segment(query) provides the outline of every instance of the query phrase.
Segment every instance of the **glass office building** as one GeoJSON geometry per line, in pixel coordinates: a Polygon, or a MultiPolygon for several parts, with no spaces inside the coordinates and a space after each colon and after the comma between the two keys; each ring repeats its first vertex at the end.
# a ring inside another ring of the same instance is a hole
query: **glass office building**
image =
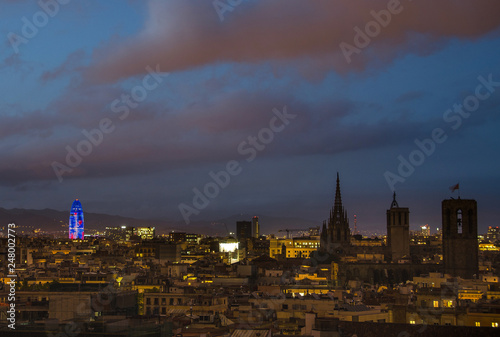
{"type": "Polygon", "coordinates": [[[71,209],[69,220],[69,239],[82,239],[83,241],[84,235],[84,222],[83,211],[81,203],[77,198],[73,203],[71,209]]]}

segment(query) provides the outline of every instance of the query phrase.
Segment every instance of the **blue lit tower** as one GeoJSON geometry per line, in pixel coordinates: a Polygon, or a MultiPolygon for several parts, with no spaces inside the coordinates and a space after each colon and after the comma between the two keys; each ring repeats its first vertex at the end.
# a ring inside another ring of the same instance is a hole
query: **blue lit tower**
{"type": "Polygon", "coordinates": [[[69,239],[82,239],[83,241],[84,235],[84,221],[82,205],[78,199],[73,202],[72,206],[69,219],[69,239]]]}

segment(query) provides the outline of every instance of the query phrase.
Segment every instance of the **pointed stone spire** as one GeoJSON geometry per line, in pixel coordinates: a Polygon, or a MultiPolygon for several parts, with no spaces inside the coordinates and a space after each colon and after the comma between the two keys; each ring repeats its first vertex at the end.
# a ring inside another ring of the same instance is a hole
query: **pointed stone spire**
{"type": "Polygon", "coordinates": [[[342,204],[341,196],[340,187],[339,173],[337,172],[336,188],[335,199],[335,205],[341,206],[342,204]]]}
{"type": "Polygon", "coordinates": [[[327,240],[327,232],[326,221],[323,221],[323,225],[321,235],[321,239],[326,240],[327,240]]]}
{"type": "Polygon", "coordinates": [[[396,193],[394,190],[393,197],[393,201],[392,201],[390,209],[391,208],[399,208],[399,206],[396,200],[396,193]]]}
{"type": "MultiPolygon", "coordinates": [[[[347,215],[347,211],[343,208],[340,187],[340,181],[339,174],[337,171],[337,176],[336,185],[334,205],[330,210],[330,216],[328,220],[328,247],[331,244],[337,245],[339,244],[346,245],[350,245],[350,234],[349,223],[347,215]]],[[[333,246],[329,247],[332,248],[333,246]]]]}

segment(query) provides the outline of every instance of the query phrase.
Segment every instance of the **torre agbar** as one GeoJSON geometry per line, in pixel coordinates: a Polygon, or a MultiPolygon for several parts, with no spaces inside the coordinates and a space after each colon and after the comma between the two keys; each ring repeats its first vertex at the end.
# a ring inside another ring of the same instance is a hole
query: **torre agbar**
{"type": "Polygon", "coordinates": [[[82,239],[83,241],[84,235],[84,222],[83,211],[81,203],[77,198],[73,203],[71,209],[69,220],[69,239],[82,239]]]}

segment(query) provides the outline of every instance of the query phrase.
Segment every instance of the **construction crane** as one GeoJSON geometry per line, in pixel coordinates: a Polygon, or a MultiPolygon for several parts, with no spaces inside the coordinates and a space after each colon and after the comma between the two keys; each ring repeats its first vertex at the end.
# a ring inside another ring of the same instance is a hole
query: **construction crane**
{"type": "Polygon", "coordinates": [[[286,230],[287,236],[286,234],[287,239],[290,239],[290,232],[295,232],[306,231],[303,229],[282,229],[277,232],[285,232],[286,230]]]}
{"type": "Polygon", "coordinates": [[[235,233],[233,233],[229,231],[227,226],[225,222],[212,222],[211,224],[212,226],[219,225],[224,225],[224,226],[226,230],[226,235],[229,236],[233,235],[235,233]]]}

